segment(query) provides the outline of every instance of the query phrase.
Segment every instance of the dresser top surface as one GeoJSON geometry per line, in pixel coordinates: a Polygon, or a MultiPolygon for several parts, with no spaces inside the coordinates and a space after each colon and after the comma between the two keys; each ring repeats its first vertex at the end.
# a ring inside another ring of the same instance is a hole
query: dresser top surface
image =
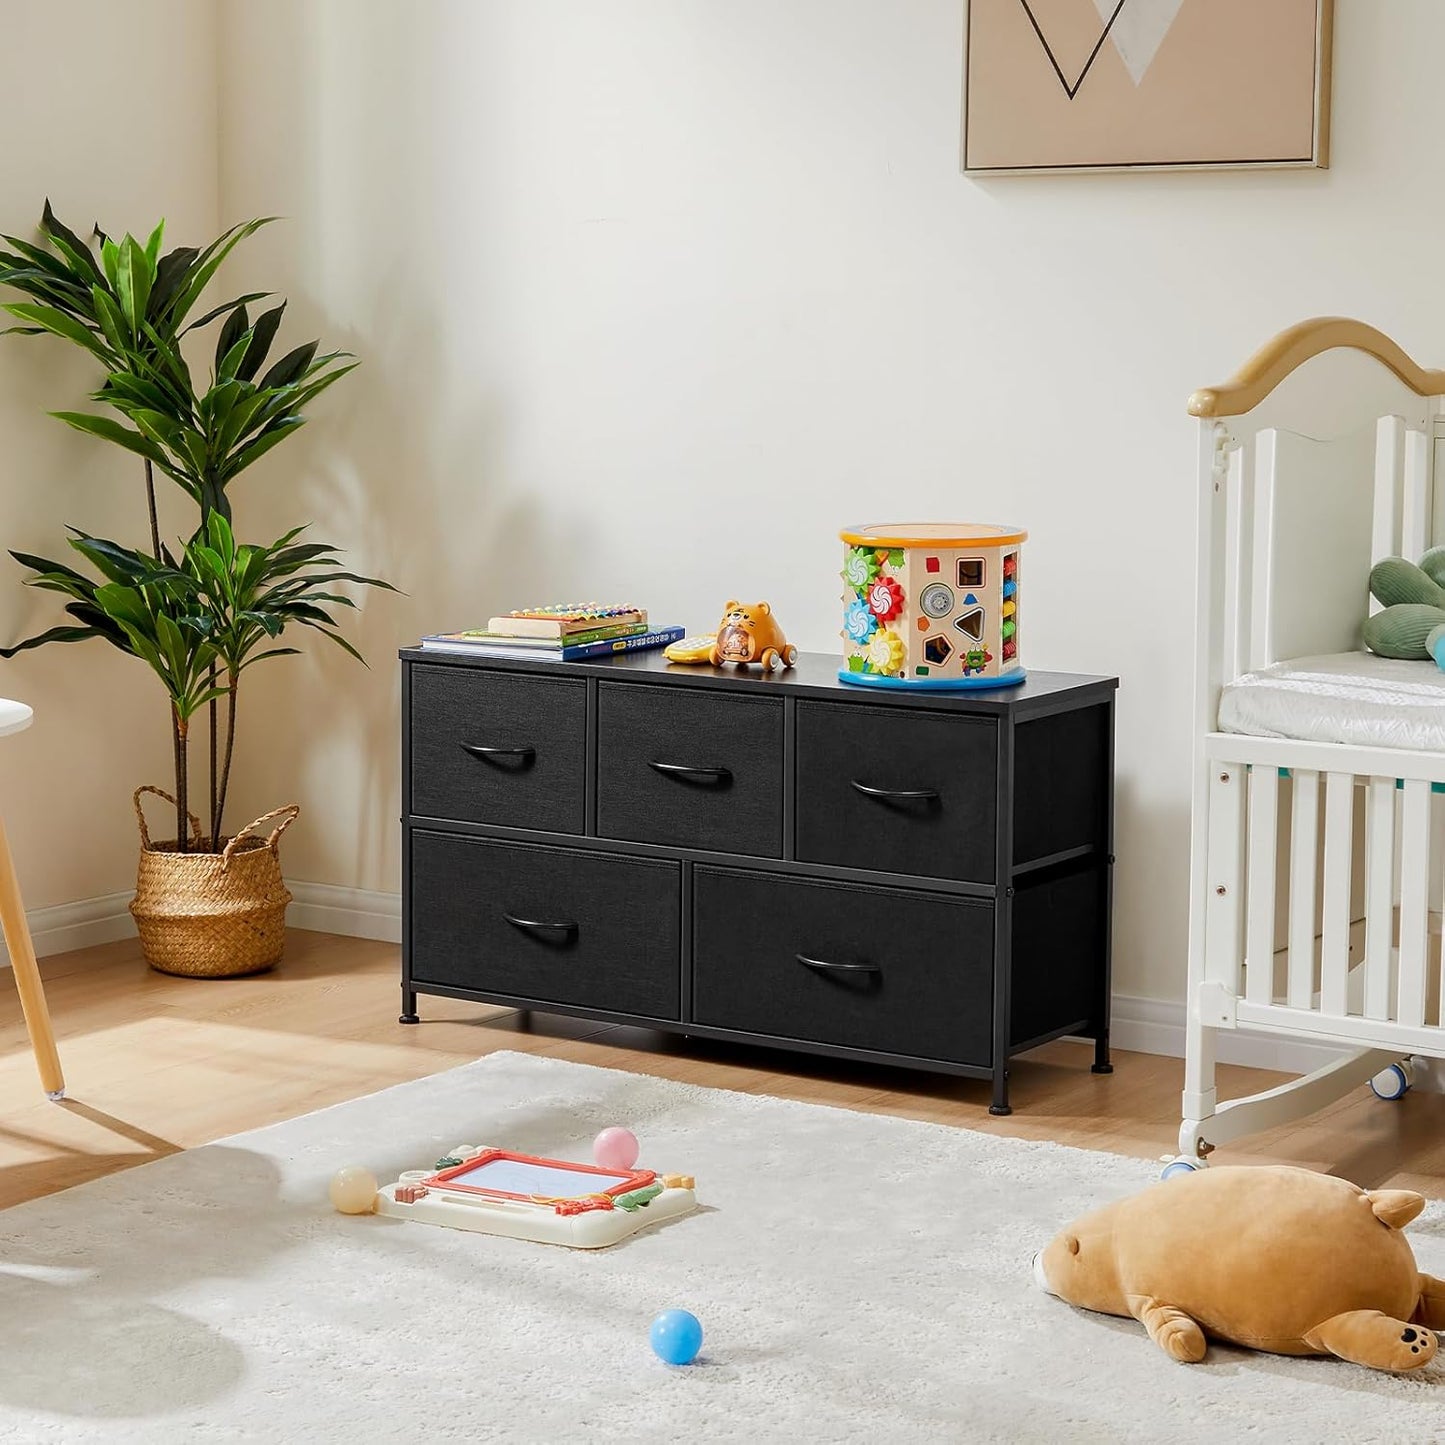
{"type": "Polygon", "coordinates": [[[1054,672],[1030,671],[1022,685],[961,691],[856,686],[839,680],[840,658],[835,654],[801,653],[794,668],[765,675],[756,668],[669,663],[661,649],[571,662],[531,661],[409,647],[399,653],[404,662],[535,674],[558,677],[590,677],[748,691],[756,695],[824,697],[867,704],[915,706],[936,710],[991,713],[1047,711],[1104,700],[1119,686],[1117,677],[1054,672]]]}

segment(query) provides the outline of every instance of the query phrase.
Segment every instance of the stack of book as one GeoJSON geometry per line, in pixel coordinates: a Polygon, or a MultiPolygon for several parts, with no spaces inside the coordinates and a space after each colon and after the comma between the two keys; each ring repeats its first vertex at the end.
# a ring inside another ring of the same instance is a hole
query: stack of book
{"type": "Polygon", "coordinates": [[[490,619],[487,628],[426,636],[422,640],[422,649],[536,661],[568,661],[664,647],[685,635],[681,626],[650,627],[645,610],[626,604],[580,603],[521,609],[490,619]]]}

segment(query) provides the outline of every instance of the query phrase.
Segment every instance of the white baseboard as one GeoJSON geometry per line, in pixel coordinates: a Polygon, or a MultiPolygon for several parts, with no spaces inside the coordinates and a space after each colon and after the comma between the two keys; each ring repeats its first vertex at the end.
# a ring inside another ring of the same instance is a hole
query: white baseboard
{"type": "MultiPolygon", "coordinates": [[[[1115,994],[1112,1002],[1111,1043],[1119,1049],[1182,1058],[1185,1051],[1185,1005],[1181,1002],[1156,1000],[1115,994]]],[[[1218,1062],[1295,1073],[1308,1073],[1350,1050],[1316,1042],[1241,1029],[1216,1033],[1218,1062]]]]}
{"type": "MultiPolygon", "coordinates": [[[[134,891],[127,890],[96,898],[28,910],[27,917],[36,954],[44,957],[136,935],[135,925],[128,909],[134,891]]],[[[9,955],[0,941],[0,966],[9,967],[9,955]]]]}
{"type": "Polygon", "coordinates": [[[287,911],[287,923],[291,927],[396,943],[401,941],[401,903],[400,894],[351,888],[319,883],[287,880],[294,899],[287,911]]]}
{"type": "MultiPolygon", "coordinates": [[[[287,911],[287,923],[292,927],[391,942],[401,941],[400,895],[301,881],[287,881],[294,899],[287,911]]],[[[93,898],[26,911],[37,957],[45,957],[134,936],[137,930],[129,910],[133,889],[93,898]]],[[[9,955],[0,940],[0,967],[9,968],[9,955]]]]}

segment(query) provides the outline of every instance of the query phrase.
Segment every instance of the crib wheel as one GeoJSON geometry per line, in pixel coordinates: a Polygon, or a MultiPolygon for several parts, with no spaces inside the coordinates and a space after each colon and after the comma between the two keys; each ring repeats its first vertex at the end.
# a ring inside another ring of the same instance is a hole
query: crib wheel
{"type": "Polygon", "coordinates": [[[1180,1155],[1166,1162],[1159,1175],[1161,1181],[1202,1171],[1208,1167],[1206,1160],[1180,1155]]]}
{"type": "Polygon", "coordinates": [[[1378,1098],[1388,1101],[1397,1101],[1403,1098],[1413,1084],[1413,1066],[1406,1060],[1391,1065],[1374,1076],[1370,1082],[1371,1089],[1378,1098]]]}

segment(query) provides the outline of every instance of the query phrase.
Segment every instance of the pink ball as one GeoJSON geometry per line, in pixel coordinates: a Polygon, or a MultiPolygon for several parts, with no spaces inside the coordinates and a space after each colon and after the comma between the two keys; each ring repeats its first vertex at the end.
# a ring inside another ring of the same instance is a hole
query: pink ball
{"type": "Polygon", "coordinates": [[[601,1131],[596,1137],[593,1144],[594,1162],[601,1168],[621,1172],[630,1171],[635,1165],[640,1153],[640,1145],[635,1135],[627,1128],[612,1126],[601,1131]]]}

